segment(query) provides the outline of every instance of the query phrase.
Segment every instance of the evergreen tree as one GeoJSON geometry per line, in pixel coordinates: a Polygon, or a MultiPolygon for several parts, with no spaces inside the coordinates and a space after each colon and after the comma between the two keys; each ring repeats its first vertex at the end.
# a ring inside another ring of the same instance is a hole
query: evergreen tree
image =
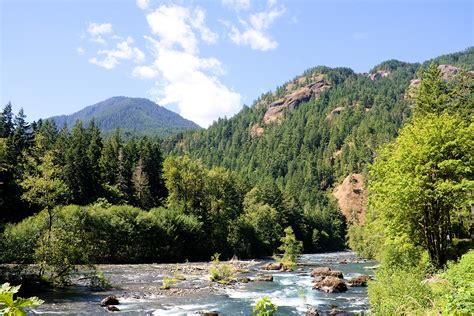
{"type": "Polygon", "coordinates": [[[14,130],[14,129],[12,106],[10,102],[3,108],[3,110],[0,117],[0,137],[4,138],[12,135],[14,130]]]}

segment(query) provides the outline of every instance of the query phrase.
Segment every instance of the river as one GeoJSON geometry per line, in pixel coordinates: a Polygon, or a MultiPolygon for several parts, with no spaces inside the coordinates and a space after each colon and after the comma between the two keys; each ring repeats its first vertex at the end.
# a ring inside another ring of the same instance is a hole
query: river
{"type": "Polygon", "coordinates": [[[264,271],[259,270],[266,261],[249,261],[250,272],[246,275],[252,278],[258,273],[273,274],[273,282],[258,282],[240,283],[230,286],[222,286],[209,282],[204,268],[196,267],[203,273],[195,275],[186,275],[186,281],[179,282],[167,291],[158,291],[166,271],[162,267],[168,267],[172,265],[151,264],[129,265],[99,265],[98,267],[113,285],[120,287],[106,292],[93,292],[84,286],[75,286],[60,290],[34,293],[46,301],[43,305],[33,310],[34,314],[53,315],[99,315],[107,313],[100,305],[101,299],[108,295],[115,295],[120,299],[119,312],[113,312],[118,315],[195,315],[199,311],[218,311],[220,315],[252,315],[252,308],[257,300],[265,296],[278,306],[278,315],[305,315],[310,306],[324,314],[335,308],[342,310],[346,314],[363,313],[368,310],[367,287],[349,287],[348,291],[343,293],[325,293],[312,289],[312,278],[309,274],[313,268],[319,266],[327,266],[334,270],[342,271],[346,280],[361,274],[372,274],[370,267],[375,265],[374,261],[359,260],[351,251],[321,254],[306,254],[301,256],[294,272],[264,271]]]}

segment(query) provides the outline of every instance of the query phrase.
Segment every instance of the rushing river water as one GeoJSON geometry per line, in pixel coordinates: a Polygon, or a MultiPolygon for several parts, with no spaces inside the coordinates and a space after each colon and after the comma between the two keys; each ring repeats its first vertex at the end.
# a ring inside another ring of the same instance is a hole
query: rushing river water
{"type": "MultiPolygon", "coordinates": [[[[298,269],[293,272],[265,271],[266,274],[273,274],[274,282],[253,282],[225,287],[210,287],[208,291],[202,291],[194,295],[176,296],[168,296],[150,293],[143,295],[145,289],[140,295],[140,289],[160,285],[163,278],[158,265],[108,265],[99,267],[114,285],[118,285],[122,288],[106,292],[92,292],[86,288],[74,287],[60,291],[36,293],[47,302],[32,312],[45,315],[99,315],[107,313],[99,304],[100,300],[107,295],[113,294],[118,296],[120,300],[120,312],[113,313],[120,315],[194,315],[199,311],[218,311],[220,315],[252,315],[252,307],[258,299],[266,296],[279,307],[277,315],[305,315],[309,307],[313,307],[320,312],[329,312],[334,306],[348,314],[357,313],[362,313],[368,309],[367,292],[366,287],[351,287],[344,293],[325,293],[312,289],[312,278],[309,273],[315,266],[328,266],[332,269],[342,271],[346,280],[361,274],[372,274],[372,270],[366,269],[376,264],[371,261],[358,260],[351,251],[325,254],[306,254],[300,257],[298,269]]],[[[187,287],[192,287],[200,282],[208,282],[202,278],[198,280],[187,279],[184,283],[187,287]]],[[[256,275],[264,262],[255,265],[248,276],[252,277],[256,275]]]]}

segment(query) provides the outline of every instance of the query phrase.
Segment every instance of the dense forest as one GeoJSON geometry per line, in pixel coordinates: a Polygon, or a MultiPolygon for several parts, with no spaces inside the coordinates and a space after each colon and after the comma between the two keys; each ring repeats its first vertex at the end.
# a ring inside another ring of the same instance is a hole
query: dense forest
{"type": "MultiPolygon", "coordinates": [[[[291,227],[306,252],[319,252],[345,249],[347,231],[350,246],[362,255],[378,258],[382,263],[378,281],[369,292],[374,302],[387,302],[383,289],[393,275],[409,266],[414,268],[407,273],[426,276],[428,265],[436,271],[470,247],[470,225],[468,192],[472,192],[472,129],[474,48],[462,52],[440,57],[429,64],[410,64],[392,60],[379,64],[368,74],[358,74],[347,68],[315,67],[271,92],[262,95],[252,107],[246,107],[231,119],[220,119],[207,129],[183,133],[159,141],[146,137],[126,137],[118,130],[105,137],[94,120],[85,125],[78,120],[71,129],[66,126],[59,127],[51,120],[28,123],[23,111],[13,115],[11,103],[5,106],[0,117],[1,246],[0,262],[23,264],[38,263],[41,276],[58,283],[64,283],[76,264],[154,262],[170,262],[207,259],[216,252],[227,258],[236,255],[243,258],[271,255],[277,252],[286,228],[291,227]],[[351,173],[365,173],[371,193],[365,223],[353,222],[346,223],[331,194],[335,185],[351,173]]],[[[380,312],[394,313],[393,307],[375,303],[380,312]]]]}
{"type": "Polygon", "coordinates": [[[85,108],[73,114],[56,116],[47,119],[52,120],[61,128],[65,124],[71,128],[79,119],[85,126],[93,119],[103,134],[108,137],[118,128],[120,129],[123,137],[128,139],[134,136],[165,137],[183,131],[199,129],[200,127],[193,122],[185,119],[179,115],[145,98],[133,98],[121,96],[116,96],[85,108]]]}

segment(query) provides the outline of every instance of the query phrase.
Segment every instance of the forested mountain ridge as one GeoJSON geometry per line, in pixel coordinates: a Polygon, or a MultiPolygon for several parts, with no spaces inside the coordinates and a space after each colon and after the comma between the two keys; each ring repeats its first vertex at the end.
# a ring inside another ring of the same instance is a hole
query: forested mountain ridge
{"type": "MultiPolygon", "coordinates": [[[[297,199],[301,206],[329,203],[327,193],[344,178],[354,173],[363,173],[367,163],[372,161],[376,149],[394,138],[402,125],[411,115],[411,107],[407,90],[410,85],[416,85],[417,71],[430,63],[414,64],[391,60],[376,65],[369,73],[357,73],[347,68],[314,67],[272,91],[262,95],[249,107],[244,107],[241,112],[229,119],[220,119],[206,130],[185,133],[168,138],[164,143],[165,152],[178,155],[187,154],[202,161],[209,166],[220,166],[236,171],[252,182],[273,179],[285,193],[297,199]]],[[[432,61],[443,63],[469,71],[474,68],[474,48],[469,48],[462,52],[441,56],[432,61]]]]}
{"type": "Polygon", "coordinates": [[[103,133],[107,134],[119,127],[125,133],[129,133],[137,135],[164,136],[183,131],[198,129],[198,125],[191,121],[183,118],[179,115],[145,98],[133,98],[121,96],[116,96],[87,107],[77,112],[70,115],[64,115],[51,117],[50,119],[55,121],[56,125],[60,127],[66,124],[71,127],[79,120],[86,124],[94,118],[96,123],[103,133]]]}

